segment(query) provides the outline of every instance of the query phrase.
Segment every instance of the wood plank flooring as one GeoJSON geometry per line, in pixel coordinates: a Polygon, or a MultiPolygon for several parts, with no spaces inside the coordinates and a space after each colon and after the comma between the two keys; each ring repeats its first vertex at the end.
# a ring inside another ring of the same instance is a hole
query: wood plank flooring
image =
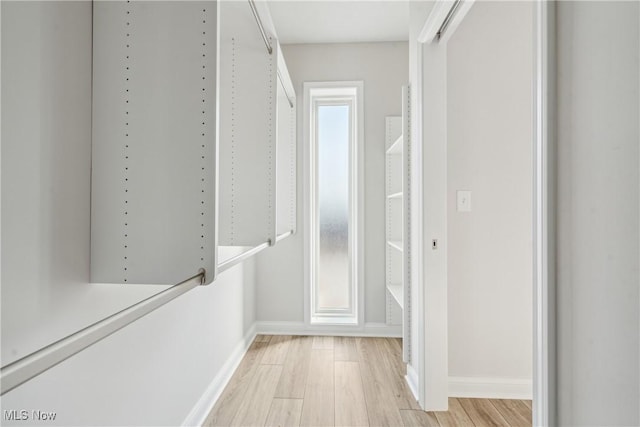
{"type": "Polygon", "coordinates": [[[432,426],[437,427],[460,426],[509,426],[522,427],[531,425],[531,401],[514,400],[450,398],[448,412],[422,412],[404,381],[405,368],[401,358],[402,347],[399,339],[375,338],[284,336],[260,336],[256,338],[205,422],[205,427],[222,426],[397,426],[432,426]]]}

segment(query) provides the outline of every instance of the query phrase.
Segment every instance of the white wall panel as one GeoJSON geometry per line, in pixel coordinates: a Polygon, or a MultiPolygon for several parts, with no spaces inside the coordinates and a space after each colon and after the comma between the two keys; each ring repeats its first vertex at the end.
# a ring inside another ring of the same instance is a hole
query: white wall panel
{"type": "MultiPolygon", "coordinates": [[[[91,2],[2,2],[2,99],[1,149],[2,199],[1,339],[1,358],[4,365],[58,339],[66,334],[97,320],[92,312],[82,319],[74,318],[62,324],[56,321],[58,311],[65,310],[75,313],[83,308],[74,295],[83,294],[89,279],[91,148],[91,2]]],[[[124,307],[102,300],[102,305],[119,310],[124,307]]]]}
{"type": "Polygon", "coordinates": [[[639,2],[581,1],[577,2],[557,2],[557,168],[558,172],[557,219],[557,301],[558,425],[640,426],[640,189],[639,185],[640,125],[640,8],[639,2]]]}
{"type": "Polygon", "coordinates": [[[277,150],[276,183],[277,200],[276,205],[276,231],[278,235],[295,230],[296,226],[296,104],[295,93],[286,69],[286,65],[283,66],[284,59],[280,60],[280,54],[278,67],[279,71],[277,102],[277,150]]]}
{"type": "Polygon", "coordinates": [[[130,2],[118,1],[94,3],[92,228],[92,258],[91,281],[98,282],[174,284],[195,273],[202,267],[214,272],[214,183],[216,111],[216,2],[130,2]]]}
{"type": "Polygon", "coordinates": [[[220,246],[255,246],[270,240],[275,244],[276,230],[275,216],[276,144],[277,65],[278,45],[275,38],[269,37],[274,51],[269,55],[248,2],[220,2],[220,86],[219,163],[218,237],[220,246]]]}

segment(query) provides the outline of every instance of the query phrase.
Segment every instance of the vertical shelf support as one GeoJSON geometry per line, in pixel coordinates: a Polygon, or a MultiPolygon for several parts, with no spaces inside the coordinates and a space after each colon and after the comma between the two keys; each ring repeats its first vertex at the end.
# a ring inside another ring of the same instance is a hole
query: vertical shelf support
{"type": "Polygon", "coordinates": [[[410,87],[405,85],[402,89],[402,116],[403,138],[403,188],[404,192],[403,203],[403,231],[404,237],[403,266],[404,277],[403,278],[403,294],[404,298],[403,311],[403,361],[406,363],[411,363],[411,255],[411,234],[410,230],[411,218],[411,190],[410,186],[411,178],[411,131],[410,120],[411,114],[410,87]]]}
{"type": "Polygon", "coordinates": [[[410,150],[411,133],[410,124],[410,108],[409,89],[406,85],[402,90],[402,117],[386,117],[386,124],[386,228],[386,289],[387,323],[391,325],[402,324],[403,348],[403,362],[411,363],[411,256],[410,225],[411,221],[410,188],[411,165],[410,150]]]}

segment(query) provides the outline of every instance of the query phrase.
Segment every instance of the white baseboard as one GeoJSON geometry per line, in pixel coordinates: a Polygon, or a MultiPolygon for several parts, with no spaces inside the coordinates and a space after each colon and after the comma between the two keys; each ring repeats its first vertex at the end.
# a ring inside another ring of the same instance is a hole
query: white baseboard
{"type": "Polygon", "coordinates": [[[419,401],[418,384],[418,374],[410,364],[407,364],[407,373],[405,379],[416,401],[419,401]]]}
{"type": "Polygon", "coordinates": [[[476,398],[515,399],[532,400],[532,380],[528,379],[514,378],[493,378],[471,377],[449,377],[449,397],[476,398]]]}
{"type": "Polygon", "coordinates": [[[182,424],[182,426],[202,426],[210,412],[242,360],[248,349],[255,338],[256,334],[255,323],[248,330],[243,338],[238,344],[233,351],[218,373],[214,378],[182,424]]]}
{"type": "Polygon", "coordinates": [[[385,323],[365,323],[364,327],[353,327],[341,325],[308,325],[303,322],[271,321],[258,321],[256,324],[256,333],[260,334],[275,335],[319,335],[342,336],[381,337],[391,337],[398,338],[402,337],[402,325],[388,325],[385,323]]]}

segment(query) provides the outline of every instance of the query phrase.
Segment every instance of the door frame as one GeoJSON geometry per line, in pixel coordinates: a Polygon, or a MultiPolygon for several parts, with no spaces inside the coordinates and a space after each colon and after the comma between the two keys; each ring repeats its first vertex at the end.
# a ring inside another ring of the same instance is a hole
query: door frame
{"type": "MultiPolygon", "coordinates": [[[[554,425],[556,419],[555,264],[555,193],[556,183],[555,170],[556,158],[554,134],[553,103],[555,88],[555,6],[551,1],[533,0],[534,15],[533,82],[533,221],[532,227],[533,253],[533,425],[538,426],[554,425]]],[[[433,283],[425,282],[425,252],[427,248],[422,223],[420,219],[412,224],[413,279],[416,284],[416,308],[419,314],[415,327],[418,351],[415,355],[416,366],[410,367],[416,377],[412,386],[422,407],[427,410],[442,405],[443,378],[448,378],[447,349],[443,349],[444,357],[426,357],[427,343],[432,339],[442,341],[443,331],[427,331],[425,320],[425,309],[429,308],[427,297],[433,283]],[[439,392],[426,394],[433,387],[438,388],[439,392]]],[[[413,82],[416,99],[413,103],[416,119],[412,126],[412,153],[414,174],[412,178],[412,211],[415,216],[422,218],[424,209],[423,182],[423,108],[424,70],[422,53],[425,44],[430,42],[454,3],[450,0],[436,0],[423,26],[417,41],[416,63],[417,81],[413,82]]],[[[463,0],[443,39],[449,38],[471,7],[473,0],[463,0]]]]}

